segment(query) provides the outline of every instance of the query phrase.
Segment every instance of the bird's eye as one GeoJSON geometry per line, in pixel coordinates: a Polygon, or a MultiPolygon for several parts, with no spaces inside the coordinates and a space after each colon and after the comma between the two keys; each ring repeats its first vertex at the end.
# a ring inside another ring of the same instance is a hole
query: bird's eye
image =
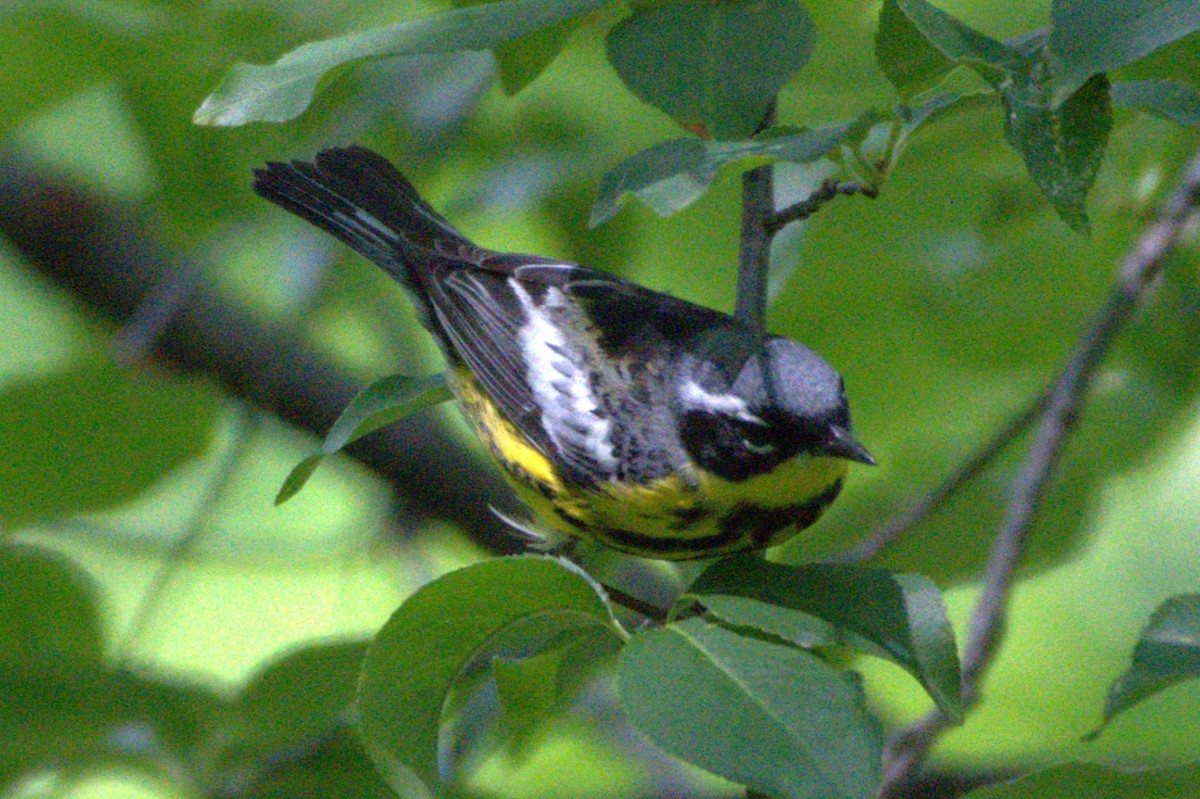
{"type": "Polygon", "coordinates": [[[776,451],[777,446],[773,439],[773,430],[768,424],[743,422],[738,425],[742,444],[748,452],[757,455],[768,455],[776,451]]]}

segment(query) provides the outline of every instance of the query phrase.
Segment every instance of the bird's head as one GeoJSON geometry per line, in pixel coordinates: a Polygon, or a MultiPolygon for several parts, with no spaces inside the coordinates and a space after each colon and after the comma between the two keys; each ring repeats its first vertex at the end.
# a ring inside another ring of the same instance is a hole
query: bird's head
{"type": "Polygon", "coordinates": [[[682,357],[674,379],[680,438],[687,452],[701,467],[733,482],[771,471],[776,465],[798,456],[836,458],[874,465],[874,458],[851,436],[849,408],[840,375],[815,352],[788,338],[770,337],[755,347],[742,331],[727,330],[709,334],[695,349],[682,357]]]}

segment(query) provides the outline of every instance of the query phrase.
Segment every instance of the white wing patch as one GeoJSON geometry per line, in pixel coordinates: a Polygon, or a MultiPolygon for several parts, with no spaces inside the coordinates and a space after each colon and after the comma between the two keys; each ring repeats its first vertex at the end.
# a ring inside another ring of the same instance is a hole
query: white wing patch
{"type": "Polygon", "coordinates": [[[577,348],[567,343],[559,326],[551,317],[556,310],[570,309],[569,302],[560,289],[552,287],[547,288],[543,304],[539,306],[517,279],[510,278],[508,282],[525,313],[525,320],[518,334],[527,372],[526,377],[539,407],[544,428],[563,456],[587,471],[614,472],[617,465],[611,438],[612,422],[598,414],[600,407],[592,388],[588,368],[577,348]]]}

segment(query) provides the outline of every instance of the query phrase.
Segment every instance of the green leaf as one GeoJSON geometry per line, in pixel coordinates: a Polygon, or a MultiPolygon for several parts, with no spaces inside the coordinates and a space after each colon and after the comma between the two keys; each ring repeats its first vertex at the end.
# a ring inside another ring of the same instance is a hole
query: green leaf
{"type": "Polygon", "coordinates": [[[954,114],[968,112],[989,106],[997,101],[997,95],[990,92],[976,92],[964,95],[957,92],[948,92],[930,97],[915,108],[902,107],[899,112],[902,123],[891,152],[890,169],[898,162],[911,138],[918,130],[931,122],[946,118],[954,114]]]}
{"type": "Polygon", "coordinates": [[[877,724],[866,712],[861,688],[851,676],[840,674],[815,656],[795,647],[740,635],[724,627],[693,618],[661,628],[644,629],[633,636],[618,658],[617,681],[622,704],[633,723],[662,749],[715,774],[772,797],[835,798],[875,796],[879,781],[881,734],[877,724]]]}
{"type": "Polygon", "coordinates": [[[685,208],[704,194],[719,168],[710,158],[708,149],[702,141],[688,137],[660,143],[640,152],[616,166],[602,177],[597,197],[588,222],[593,228],[614,217],[629,193],[635,195],[659,215],[667,216],[685,208]]]}
{"type": "Polygon", "coordinates": [[[572,629],[569,635],[555,642],[547,642],[546,650],[525,658],[497,658],[492,665],[510,755],[519,759],[527,755],[548,722],[568,709],[576,701],[580,691],[619,650],[620,641],[608,627],[572,629]]]}
{"type": "Polygon", "coordinates": [[[812,162],[833,153],[843,141],[880,118],[872,112],[862,116],[857,120],[816,129],[739,141],[704,141],[689,137],[663,142],[640,152],[615,167],[603,176],[589,222],[594,227],[614,217],[629,195],[635,196],[660,215],[667,216],[685,208],[703,195],[722,166],[742,158],[758,157],[800,163],[812,162]]]}
{"type": "Polygon", "coordinates": [[[109,508],[136,495],[186,461],[200,455],[207,445],[219,402],[211,387],[197,381],[169,379],[104,363],[91,364],[24,382],[7,384],[0,397],[0,526],[14,527],[29,521],[109,508]]]}
{"type": "Polygon", "coordinates": [[[472,663],[489,662],[496,657],[529,657],[564,643],[577,635],[603,628],[615,635],[616,625],[600,588],[578,570],[559,560],[541,557],[513,557],[492,560],[452,572],[417,591],[396,611],[374,639],[365,658],[359,689],[360,728],[368,749],[384,776],[401,795],[440,783],[438,741],[444,704],[456,681],[472,663]]]}
{"type": "MultiPolygon", "coordinates": [[[[395,792],[384,782],[362,746],[354,730],[346,729],[322,738],[317,746],[310,745],[299,757],[295,752],[283,753],[290,756],[284,768],[263,768],[263,762],[255,763],[254,777],[247,786],[236,789],[241,799],[323,799],[337,797],[359,799],[397,799],[395,792]]],[[[271,765],[278,761],[265,761],[271,765]]]]}
{"type": "MultiPolygon", "coordinates": [[[[506,94],[514,95],[535,79],[560,53],[570,36],[581,25],[582,19],[575,17],[538,30],[514,40],[501,43],[494,48],[502,87],[506,94]]],[[[459,8],[484,4],[496,0],[455,0],[454,5],[459,8]]]]}
{"type": "Polygon", "coordinates": [[[1064,221],[1078,232],[1087,232],[1089,225],[1085,207],[1086,195],[1095,179],[1106,147],[1112,124],[1112,116],[1108,81],[1104,75],[1097,75],[1087,82],[1064,103],[1055,107],[1047,85],[1040,82],[1044,76],[1035,66],[1028,72],[1013,72],[1011,81],[1001,90],[1005,106],[1005,131],[1010,144],[1022,155],[1028,173],[1064,221]]]}
{"type": "Polygon", "coordinates": [[[1147,698],[1177,683],[1200,676],[1200,593],[1174,596],[1157,608],[1141,635],[1134,649],[1130,666],[1110,687],[1102,723],[1089,737],[1097,736],[1114,717],[1147,698]]]}
{"type": "Polygon", "coordinates": [[[768,562],[759,556],[749,554],[723,559],[710,566],[690,587],[687,594],[717,611],[726,621],[777,635],[781,633],[780,610],[811,616],[828,623],[844,633],[849,644],[897,663],[921,683],[941,710],[951,719],[962,720],[959,666],[954,638],[939,591],[929,580],[917,575],[895,575],[882,570],[835,564],[813,564],[793,566],[768,562]],[[754,601],[734,607],[735,615],[730,615],[729,596],[754,601]]]}
{"type": "Polygon", "coordinates": [[[1004,70],[1020,59],[1020,53],[1005,44],[975,30],[943,11],[922,0],[896,0],[896,6],[926,40],[951,60],[974,67],[988,82],[994,82],[997,70],[1004,70]]]}
{"type": "Polygon", "coordinates": [[[514,660],[497,659],[492,665],[500,704],[503,709],[507,743],[511,754],[519,759],[525,755],[548,720],[563,708],[562,697],[558,690],[558,675],[567,652],[562,648],[555,648],[524,659],[514,660]]]}
{"type": "Polygon", "coordinates": [[[0,546],[0,672],[31,673],[40,671],[67,672],[96,669],[100,666],[104,643],[94,588],[87,576],[59,555],[31,546],[0,546]]]}
{"type": "Polygon", "coordinates": [[[916,95],[931,88],[944,78],[957,65],[930,42],[900,9],[895,0],[885,0],[882,7],[875,42],[875,58],[882,72],[895,88],[901,100],[906,103],[916,95]]]}
{"type": "Polygon", "coordinates": [[[595,10],[609,0],[503,0],[435,14],[389,26],[302,45],[268,66],[240,63],[234,66],[213,93],[208,96],[192,117],[196,124],[235,126],[254,121],[282,122],[300,115],[309,106],[320,80],[333,69],[361,59],[488,49],[595,10]]]}
{"type": "Polygon", "coordinates": [[[299,463],[288,475],[275,498],[275,505],[282,504],[299,492],[325,457],[335,453],[359,438],[424,409],[453,398],[443,373],[418,379],[400,374],[380,379],[360,392],[336,420],[319,450],[299,463]]]}
{"type": "Polygon", "coordinates": [[[630,90],[642,100],[664,112],[692,132],[705,138],[743,138],[757,130],[781,88],[807,63],[815,44],[816,30],[803,8],[794,0],[675,0],[642,7],[608,32],[606,44],[609,61],[630,90]]]}
{"type": "Polygon", "coordinates": [[[353,700],[359,672],[366,646],[361,640],[307,646],[278,658],[259,671],[242,690],[233,707],[240,724],[237,734],[240,743],[258,757],[275,753],[330,733],[345,722],[348,710],[353,700]]]}
{"type": "Polygon", "coordinates": [[[971,799],[1081,799],[1085,798],[1112,799],[1194,799],[1200,780],[1200,766],[1190,765],[1134,771],[1121,771],[1094,764],[1071,763],[1054,766],[1003,784],[986,787],[966,794],[971,799]]]}
{"type": "Polygon", "coordinates": [[[514,95],[538,77],[564,48],[571,35],[582,24],[579,19],[573,18],[539,30],[517,40],[503,43],[495,49],[502,88],[507,95],[514,95]]]}
{"type": "Polygon", "coordinates": [[[1200,126],[1200,91],[1191,85],[1167,81],[1146,80],[1118,82],[1111,85],[1111,102],[1117,106],[1142,110],[1186,127],[1200,126]]]}
{"type": "Polygon", "coordinates": [[[1058,96],[1064,99],[1095,74],[1107,72],[1123,67],[1182,37],[1200,30],[1200,0],[1106,0],[1102,2],[1079,2],[1075,0],[1055,0],[1051,7],[1052,26],[1049,43],[1050,56],[1058,86],[1058,96]]]}

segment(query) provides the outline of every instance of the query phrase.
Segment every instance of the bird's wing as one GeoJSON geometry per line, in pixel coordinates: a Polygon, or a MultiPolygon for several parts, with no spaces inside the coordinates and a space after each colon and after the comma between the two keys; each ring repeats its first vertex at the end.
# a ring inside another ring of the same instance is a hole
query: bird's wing
{"type": "Polygon", "coordinates": [[[574,278],[620,282],[592,270],[543,258],[476,250],[454,257],[447,253],[431,253],[417,269],[452,355],[460,359],[502,414],[538,448],[563,467],[570,479],[586,484],[604,481],[619,472],[613,444],[612,395],[626,393],[624,386],[614,385],[608,369],[596,360],[600,353],[588,320],[567,290],[574,278]]]}

